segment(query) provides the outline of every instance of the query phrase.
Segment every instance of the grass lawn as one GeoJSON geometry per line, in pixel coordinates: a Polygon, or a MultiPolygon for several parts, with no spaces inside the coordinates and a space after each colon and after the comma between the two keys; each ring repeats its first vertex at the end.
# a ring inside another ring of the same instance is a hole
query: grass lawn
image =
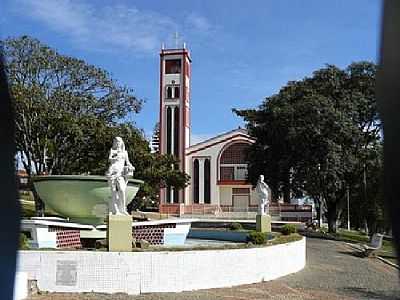
{"type": "MultiPolygon", "coordinates": [[[[34,217],[35,215],[35,205],[32,196],[29,194],[22,193],[24,194],[20,194],[21,213],[21,217],[23,218],[27,218],[34,217]]],[[[59,215],[50,209],[46,208],[45,211],[45,215],[48,216],[59,216],[59,215]]]]}
{"type": "Polygon", "coordinates": [[[382,247],[378,252],[377,250],[377,255],[394,263],[398,265],[399,265],[394,244],[392,241],[385,241],[384,239],[382,247]]]}
{"type": "Polygon", "coordinates": [[[146,218],[149,220],[155,220],[168,219],[170,216],[166,214],[162,214],[157,212],[149,212],[137,211],[133,211],[132,214],[134,217],[141,218],[146,218]]]}
{"type": "MultiPolygon", "coordinates": [[[[358,243],[365,244],[369,242],[369,237],[362,233],[358,231],[350,231],[342,229],[340,229],[337,233],[337,237],[348,242],[358,243]]],[[[386,240],[383,240],[382,248],[376,252],[377,255],[392,262],[393,263],[398,264],[398,262],[395,247],[394,242],[386,240]]]]}
{"type": "Polygon", "coordinates": [[[339,229],[338,228],[336,235],[335,234],[336,237],[349,242],[358,243],[368,243],[369,241],[369,236],[368,236],[361,232],[353,230],[347,231],[349,230],[339,229]]]}

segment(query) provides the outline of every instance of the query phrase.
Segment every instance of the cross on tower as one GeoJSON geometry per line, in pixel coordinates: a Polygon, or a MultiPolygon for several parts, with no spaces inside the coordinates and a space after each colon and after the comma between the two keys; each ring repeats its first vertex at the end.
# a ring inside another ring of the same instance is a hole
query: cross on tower
{"type": "Polygon", "coordinates": [[[174,36],[175,42],[175,49],[178,49],[179,35],[177,31],[176,31],[174,36]]]}

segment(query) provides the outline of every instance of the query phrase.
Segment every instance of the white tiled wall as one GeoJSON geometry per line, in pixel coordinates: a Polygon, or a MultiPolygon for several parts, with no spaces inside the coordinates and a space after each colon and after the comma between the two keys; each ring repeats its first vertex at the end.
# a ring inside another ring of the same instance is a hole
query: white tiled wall
{"type": "Polygon", "coordinates": [[[18,271],[28,272],[28,279],[36,279],[40,290],[58,292],[102,292],[107,293],[124,292],[130,294],[136,294],[152,292],[177,292],[190,290],[225,287],[271,280],[301,270],[306,265],[305,241],[304,237],[301,241],[261,248],[224,250],[157,252],[90,252],[80,251],[76,252],[56,251],[19,251],[19,258],[18,271]],[[63,273],[59,266],[69,265],[74,266],[63,273]]]}

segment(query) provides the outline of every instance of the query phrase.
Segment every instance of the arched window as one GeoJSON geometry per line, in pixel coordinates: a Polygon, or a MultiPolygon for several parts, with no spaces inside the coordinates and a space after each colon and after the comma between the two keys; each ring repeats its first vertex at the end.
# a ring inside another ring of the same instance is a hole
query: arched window
{"type": "Polygon", "coordinates": [[[166,201],[167,203],[171,203],[171,187],[169,186],[167,186],[166,191],[166,201]]]}
{"type": "Polygon", "coordinates": [[[210,169],[211,171],[210,164],[210,159],[205,159],[204,164],[204,203],[209,204],[211,203],[211,194],[210,175],[210,169]]]}
{"type": "Polygon", "coordinates": [[[173,194],[173,203],[179,203],[179,190],[178,190],[175,188],[174,187],[173,194]]]}
{"type": "Polygon", "coordinates": [[[167,86],[167,92],[166,90],[167,97],[165,98],[171,99],[172,97],[172,87],[171,86],[167,86]]]}
{"type": "Polygon", "coordinates": [[[199,203],[199,163],[198,159],[195,159],[193,163],[193,203],[199,203]]]}
{"type": "Polygon", "coordinates": [[[242,180],[247,180],[247,163],[246,158],[249,144],[241,142],[237,142],[232,144],[226,148],[223,152],[220,157],[220,170],[219,179],[223,181],[242,180]]]}
{"type": "Polygon", "coordinates": [[[167,135],[166,133],[167,139],[166,143],[167,149],[167,154],[171,154],[171,150],[172,134],[172,111],[171,107],[167,107],[166,111],[167,119],[167,135]]]}
{"type": "Polygon", "coordinates": [[[174,98],[179,98],[180,96],[180,90],[179,86],[175,86],[174,89],[174,98]]]}
{"type": "Polygon", "coordinates": [[[245,164],[246,162],[246,151],[248,150],[249,144],[241,142],[237,142],[232,144],[227,148],[224,150],[221,156],[220,161],[221,164],[245,164]]]}

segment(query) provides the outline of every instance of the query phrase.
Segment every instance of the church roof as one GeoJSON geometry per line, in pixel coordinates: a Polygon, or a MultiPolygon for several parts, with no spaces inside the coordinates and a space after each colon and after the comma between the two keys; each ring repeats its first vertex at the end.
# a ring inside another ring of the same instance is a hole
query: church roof
{"type": "Polygon", "coordinates": [[[221,134],[190,146],[190,147],[186,148],[186,154],[189,154],[202,150],[227,141],[228,140],[233,139],[239,137],[241,137],[251,142],[255,142],[255,140],[249,135],[247,130],[242,128],[238,128],[221,134]]]}

